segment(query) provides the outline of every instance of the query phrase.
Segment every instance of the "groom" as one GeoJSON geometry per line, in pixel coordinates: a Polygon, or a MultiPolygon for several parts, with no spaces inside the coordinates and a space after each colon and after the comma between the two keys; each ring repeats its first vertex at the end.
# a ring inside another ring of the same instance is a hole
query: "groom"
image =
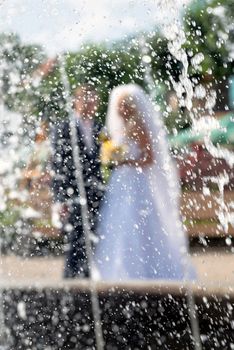
{"type": "MultiPolygon", "coordinates": [[[[54,173],[53,180],[53,189],[55,200],[58,206],[67,244],[65,251],[65,267],[64,278],[83,277],[89,277],[89,271],[88,267],[83,226],[81,215],[81,207],[79,201],[79,187],[74,173],[75,167],[73,158],[70,132],[69,117],[64,122],[55,127],[52,140],[53,150],[52,165],[54,173]]],[[[87,199],[91,229],[94,231],[101,197],[102,197],[102,180],[99,156],[100,146],[99,141],[100,125],[95,121],[98,105],[98,97],[97,93],[93,87],[89,85],[82,85],[75,90],[74,97],[74,113],[72,117],[76,119],[78,144],[80,152],[80,159],[83,170],[83,177],[87,199]]]]}

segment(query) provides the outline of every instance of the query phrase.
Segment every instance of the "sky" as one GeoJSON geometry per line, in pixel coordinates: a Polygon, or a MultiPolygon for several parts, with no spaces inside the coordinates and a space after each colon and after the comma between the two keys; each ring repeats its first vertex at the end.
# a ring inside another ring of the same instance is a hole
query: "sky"
{"type": "Polygon", "coordinates": [[[22,40],[27,43],[41,44],[48,53],[52,55],[58,52],[69,50],[78,50],[82,44],[89,42],[99,42],[117,40],[127,35],[135,33],[143,30],[152,30],[156,25],[160,25],[163,21],[171,19],[172,13],[171,9],[173,5],[178,9],[182,10],[190,0],[0,0],[0,32],[13,32],[19,34],[22,40]]]}

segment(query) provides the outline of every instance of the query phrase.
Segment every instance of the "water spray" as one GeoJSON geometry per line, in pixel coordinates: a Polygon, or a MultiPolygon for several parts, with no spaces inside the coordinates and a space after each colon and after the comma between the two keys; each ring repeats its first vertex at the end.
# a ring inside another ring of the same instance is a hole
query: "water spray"
{"type": "MultiPolygon", "coordinates": [[[[185,35],[182,29],[175,19],[175,23],[165,24],[163,27],[164,34],[168,40],[168,48],[172,55],[178,60],[182,62],[183,67],[179,82],[175,82],[171,76],[170,78],[173,86],[178,93],[179,90],[179,97],[181,100],[182,104],[191,110],[193,93],[193,87],[188,75],[188,62],[186,53],[182,46],[185,41],[185,35]],[[183,93],[186,92],[186,97],[183,99],[183,93]]],[[[202,350],[201,340],[199,327],[199,323],[196,310],[196,306],[192,289],[188,283],[188,270],[190,265],[186,252],[183,257],[184,263],[184,279],[186,284],[188,309],[189,314],[194,345],[195,350],[202,350]]],[[[145,69],[145,74],[144,79],[151,96],[152,101],[154,101],[156,88],[151,71],[151,60],[146,59],[149,55],[149,49],[143,37],[141,37],[139,41],[140,51],[141,51],[142,63],[145,69]]],[[[168,2],[165,4],[169,5],[168,2]]],[[[163,6],[165,6],[164,2],[163,6]]]]}
{"type": "Polygon", "coordinates": [[[99,300],[94,276],[93,263],[93,254],[91,241],[92,233],[90,225],[89,216],[89,211],[87,201],[87,197],[83,177],[83,167],[80,158],[80,150],[78,144],[78,138],[76,126],[76,121],[73,115],[72,102],[70,91],[70,87],[66,71],[66,66],[65,57],[61,55],[59,58],[59,64],[61,77],[64,88],[66,104],[66,108],[69,116],[70,132],[71,141],[73,158],[75,169],[75,177],[79,191],[80,198],[81,212],[82,221],[85,240],[86,251],[90,281],[91,298],[92,310],[94,321],[94,329],[95,333],[96,343],[97,350],[104,350],[104,343],[101,319],[101,312],[99,304],[99,300]]]}

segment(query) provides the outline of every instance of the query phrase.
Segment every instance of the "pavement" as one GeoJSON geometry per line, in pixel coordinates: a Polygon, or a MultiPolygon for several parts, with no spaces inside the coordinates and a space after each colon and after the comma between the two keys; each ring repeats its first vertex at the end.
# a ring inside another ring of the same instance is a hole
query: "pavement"
{"type": "MultiPolygon", "coordinates": [[[[38,281],[48,282],[58,283],[62,282],[63,268],[63,257],[42,257],[24,258],[12,255],[13,256],[2,256],[0,259],[0,277],[2,285],[9,282],[14,281],[14,283],[21,282],[25,280],[29,281],[32,285],[38,281]]],[[[195,252],[190,256],[197,271],[198,277],[198,282],[202,284],[209,284],[223,286],[234,286],[234,253],[224,251],[223,249],[207,252],[195,252]]]]}

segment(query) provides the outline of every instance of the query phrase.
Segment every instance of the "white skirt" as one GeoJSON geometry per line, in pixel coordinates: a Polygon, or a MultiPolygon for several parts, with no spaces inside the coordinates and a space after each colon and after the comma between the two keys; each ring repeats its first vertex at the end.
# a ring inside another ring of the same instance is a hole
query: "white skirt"
{"type": "Polygon", "coordinates": [[[99,224],[97,228],[99,239],[95,253],[95,266],[101,279],[119,281],[137,279],[164,279],[183,280],[186,274],[189,279],[195,277],[192,267],[188,273],[184,270],[188,268],[187,254],[176,238],[173,239],[173,232],[169,234],[164,231],[164,226],[151,193],[148,183],[146,174],[142,171],[136,168],[127,166],[123,166],[114,170],[107,188],[100,212],[99,224]]]}

